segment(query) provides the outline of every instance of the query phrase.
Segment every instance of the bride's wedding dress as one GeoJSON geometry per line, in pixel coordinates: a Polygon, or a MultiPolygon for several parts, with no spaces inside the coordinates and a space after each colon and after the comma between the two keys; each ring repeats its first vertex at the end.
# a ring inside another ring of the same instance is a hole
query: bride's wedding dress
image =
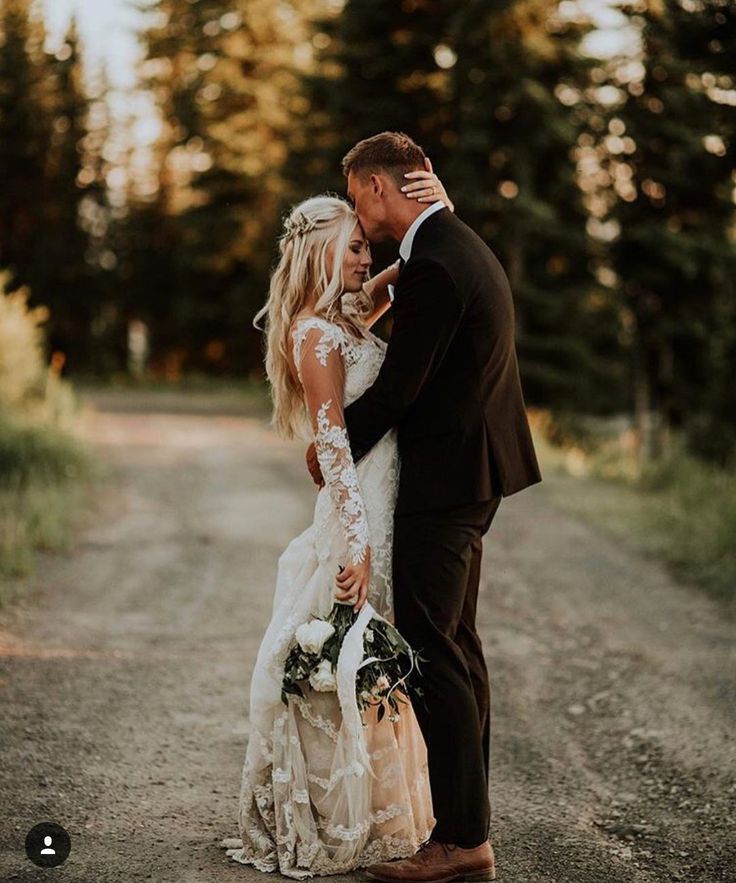
{"type": "Polygon", "coordinates": [[[296,878],[347,872],[360,866],[414,854],[434,828],[425,743],[410,703],[402,705],[399,720],[377,719],[376,707],[363,713],[363,726],[355,700],[355,672],[362,656],[363,632],[373,611],[393,622],[391,571],[393,519],[399,468],[395,431],[391,431],[355,466],[343,420],[343,407],[358,398],[377,377],[387,345],[370,332],[362,339],[319,317],[304,317],[296,321],[292,335],[293,356],[314,430],[317,453],[326,483],[317,496],[313,524],[287,546],[279,560],[272,618],[263,639],[252,676],[250,700],[250,735],[243,769],[239,809],[241,844],[227,851],[235,861],[296,878]],[[345,639],[337,670],[337,690],[323,692],[306,688],[304,698],[289,695],[287,706],[280,700],[284,664],[298,626],[315,616],[326,617],[332,609],[338,566],[359,559],[367,544],[371,549],[371,579],[367,603],[345,639]]]}

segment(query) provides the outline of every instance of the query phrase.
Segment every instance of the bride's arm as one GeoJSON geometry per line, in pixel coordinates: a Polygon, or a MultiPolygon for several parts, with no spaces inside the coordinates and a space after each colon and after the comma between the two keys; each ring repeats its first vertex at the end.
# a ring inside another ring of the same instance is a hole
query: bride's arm
{"type": "Polygon", "coordinates": [[[295,358],[305,395],[306,407],[314,435],[314,443],[320,468],[343,532],[347,549],[347,560],[342,562],[343,568],[336,580],[335,599],[342,601],[356,600],[355,610],[361,609],[366,600],[370,577],[371,553],[366,512],[345,426],[343,406],[345,379],[340,330],[334,327],[310,327],[298,342],[295,358]]]}
{"type": "Polygon", "coordinates": [[[391,306],[391,297],[389,291],[389,285],[395,285],[398,279],[399,271],[399,262],[398,260],[367,281],[363,286],[364,292],[369,295],[372,301],[372,311],[362,320],[369,329],[391,306]]]}

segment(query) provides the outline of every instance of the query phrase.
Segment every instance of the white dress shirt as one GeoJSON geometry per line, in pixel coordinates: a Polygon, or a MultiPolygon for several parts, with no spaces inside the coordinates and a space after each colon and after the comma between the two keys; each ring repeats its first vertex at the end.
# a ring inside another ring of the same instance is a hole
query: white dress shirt
{"type": "Polygon", "coordinates": [[[439,201],[431,204],[419,215],[415,219],[407,230],[399,246],[399,252],[404,261],[408,261],[410,257],[414,239],[417,231],[421,224],[431,215],[445,207],[443,202],[439,201]]]}
{"type": "MultiPolygon", "coordinates": [[[[407,230],[402,239],[399,248],[400,257],[406,262],[410,258],[414,239],[417,231],[427,217],[446,207],[442,200],[431,204],[419,215],[415,219],[407,230]]],[[[388,293],[390,301],[393,302],[394,298],[394,285],[388,284],[388,293]]]]}

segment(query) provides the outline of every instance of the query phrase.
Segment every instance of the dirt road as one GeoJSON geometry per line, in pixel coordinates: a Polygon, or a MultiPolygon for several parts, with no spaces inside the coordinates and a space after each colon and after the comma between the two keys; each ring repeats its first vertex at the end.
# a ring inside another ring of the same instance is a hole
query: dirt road
{"type": "MultiPolygon", "coordinates": [[[[261,873],[231,862],[217,843],[236,832],[237,794],[248,729],[246,713],[250,670],[270,609],[278,553],[309,521],[314,495],[301,463],[301,446],[276,441],[262,419],[210,399],[98,393],[84,431],[111,469],[111,479],[80,531],[77,549],[68,556],[45,556],[23,600],[0,614],[1,771],[0,881],[219,883],[263,880],[261,873]],[[60,822],[71,834],[72,854],[62,867],[43,871],[26,858],[23,845],[29,827],[43,820],[60,822]]],[[[486,541],[479,619],[492,681],[492,829],[500,881],[507,883],[637,883],[684,880],[705,883],[736,882],[736,665],[734,620],[696,590],[674,585],[658,565],[637,555],[551,505],[543,484],[504,501],[486,541]]]]}

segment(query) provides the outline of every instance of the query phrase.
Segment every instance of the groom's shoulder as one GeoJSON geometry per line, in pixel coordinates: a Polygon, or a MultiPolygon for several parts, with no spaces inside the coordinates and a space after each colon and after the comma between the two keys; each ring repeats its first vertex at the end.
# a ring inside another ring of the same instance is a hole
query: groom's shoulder
{"type": "Polygon", "coordinates": [[[493,256],[493,252],[485,241],[472,228],[448,208],[430,216],[420,227],[416,234],[413,252],[425,256],[433,255],[441,263],[443,258],[460,257],[465,259],[469,257],[486,258],[493,256]]]}
{"type": "Polygon", "coordinates": [[[459,287],[467,288],[469,284],[479,284],[478,279],[486,279],[491,286],[507,288],[508,280],[500,262],[489,246],[471,227],[449,210],[444,210],[432,215],[420,227],[415,238],[412,257],[430,260],[443,267],[459,287]]]}

